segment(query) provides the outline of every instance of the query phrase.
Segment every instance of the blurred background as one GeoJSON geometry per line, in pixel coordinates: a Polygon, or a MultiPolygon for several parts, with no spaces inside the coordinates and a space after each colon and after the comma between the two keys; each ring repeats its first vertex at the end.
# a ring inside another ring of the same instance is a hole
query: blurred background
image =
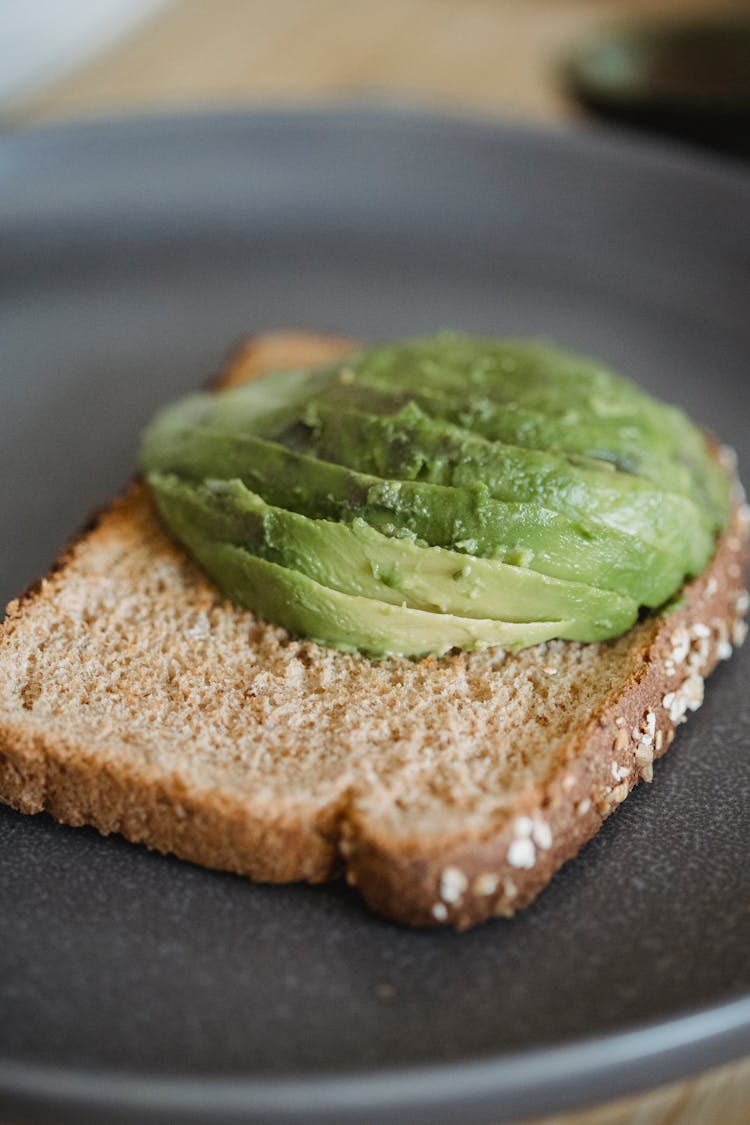
{"type": "Polygon", "coordinates": [[[597,114],[615,123],[663,132],[746,156],[750,131],[750,0],[257,0],[29,0],[24,4],[0,0],[0,114],[7,125],[98,115],[341,100],[407,103],[545,122],[597,114]]]}

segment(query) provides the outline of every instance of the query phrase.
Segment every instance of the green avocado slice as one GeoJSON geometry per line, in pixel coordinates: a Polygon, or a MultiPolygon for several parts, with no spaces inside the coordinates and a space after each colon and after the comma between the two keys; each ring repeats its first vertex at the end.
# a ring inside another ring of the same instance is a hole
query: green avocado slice
{"type": "Polygon", "coordinates": [[[692,490],[723,511],[726,501],[726,480],[699,433],[683,410],[657,400],[606,366],[553,345],[519,340],[479,340],[456,333],[441,333],[433,337],[377,347],[350,358],[345,365],[354,385],[401,393],[424,394],[425,405],[432,399],[435,414],[492,438],[497,438],[527,447],[556,449],[608,459],[665,487],[681,478],[678,468],[687,468],[692,490]],[[665,473],[664,453],[673,460],[671,473],[665,473]],[[452,417],[451,402],[463,411],[463,418],[452,417]]]}
{"type": "Polygon", "coordinates": [[[160,413],[145,434],[141,460],[149,488],[165,523],[232,599],[290,630],[331,645],[378,655],[418,655],[493,645],[521,647],[554,637],[591,642],[618,635],[634,624],[640,607],[657,608],[675,596],[685,578],[703,571],[730,510],[729,483],[706,439],[681,410],[660,402],[600,364],[545,345],[445,335],[372,348],[325,367],[275,374],[223,393],[193,396],[160,413]]]}
{"type": "Polygon", "coordinates": [[[308,408],[322,401],[333,407],[354,408],[373,415],[392,415],[410,404],[417,404],[427,417],[455,425],[474,436],[527,448],[586,457],[611,463],[623,471],[642,475],[676,491],[688,493],[693,485],[689,467],[673,459],[672,442],[666,443],[664,432],[653,425],[646,428],[644,419],[629,405],[627,415],[611,413],[595,419],[566,395],[556,413],[530,402],[529,394],[510,403],[490,390],[468,386],[449,392],[436,387],[411,386],[413,379],[394,387],[366,375],[342,383],[331,373],[326,384],[319,374],[318,385],[302,398],[291,397],[287,405],[262,414],[265,404],[260,382],[228,393],[226,401],[218,403],[211,423],[224,431],[271,437],[285,425],[289,430],[308,408]]]}
{"type": "Polygon", "coordinates": [[[514,502],[536,502],[571,517],[603,524],[628,535],[635,535],[650,543],[682,551],[688,571],[700,572],[713,548],[713,521],[687,496],[663,491],[643,479],[591,461],[576,466],[563,457],[477,438],[457,427],[428,418],[414,402],[393,416],[372,415],[322,403],[311,405],[305,417],[306,430],[297,426],[297,448],[306,454],[385,477],[414,480],[459,487],[470,487],[483,482],[492,498],[514,502]]]}
{"type": "Polygon", "coordinates": [[[228,598],[288,630],[291,634],[309,638],[318,643],[346,651],[361,651],[372,657],[442,655],[452,648],[468,650],[499,646],[511,649],[535,644],[554,638],[572,624],[566,621],[518,623],[463,617],[408,608],[373,599],[345,594],[321,585],[307,576],[256,556],[233,544],[213,541],[192,534],[184,544],[228,598]]]}
{"type": "Polygon", "coordinates": [[[428,611],[473,618],[491,618],[515,623],[567,619],[571,622],[558,635],[568,640],[593,641],[615,636],[629,628],[637,618],[638,606],[634,601],[578,583],[569,583],[526,569],[439,548],[417,546],[411,539],[386,537],[358,518],[349,523],[312,519],[268,504],[237,480],[191,484],[174,475],[150,473],[147,480],[161,514],[178,539],[194,535],[243,547],[250,553],[303,574],[340,592],[428,611]]]}
{"type": "Polygon", "coordinates": [[[579,519],[602,523],[663,547],[672,542],[686,555],[686,573],[700,573],[713,546],[713,534],[723,526],[728,496],[727,480],[708,455],[701,434],[693,435],[701,449],[694,459],[708,462],[703,487],[692,487],[689,468],[671,463],[658,482],[617,469],[613,462],[562,451],[539,450],[485,438],[461,426],[426,414],[412,399],[399,408],[402,397],[373,400],[370,391],[359,391],[354,400],[396,413],[372,413],[351,405],[351,397],[317,392],[332,372],[315,371],[306,395],[302,393],[307,384],[299,371],[286,372],[219,395],[197,395],[182,401],[184,424],[209,424],[227,433],[250,434],[278,442],[322,460],[329,460],[382,477],[425,480],[431,483],[466,487],[483,482],[495,498],[521,502],[544,495],[545,506],[579,519]]]}
{"type": "Polygon", "coordinates": [[[594,418],[568,403],[563,413],[557,416],[520,403],[512,409],[482,393],[467,394],[462,398],[434,390],[394,391],[365,386],[350,385],[325,396],[331,404],[352,405],[371,413],[392,412],[413,402],[430,418],[452,424],[488,441],[498,441],[528,449],[587,458],[610,463],[623,472],[640,476],[663,488],[690,496],[697,492],[700,497],[712,498],[712,475],[701,454],[691,443],[685,451],[675,449],[673,440],[666,444],[661,431],[648,431],[641,421],[616,417],[594,418]]]}
{"type": "Polygon", "coordinates": [[[300,372],[285,373],[233,391],[215,401],[214,423],[219,427],[274,438],[282,425],[290,426],[309,406],[319,402],[379,415],[397,413],[400,408],[416,402],[429,417],[453,424],[476,436],[521,447],[609,462],[624,471],[645,477],[663,489],[694,497],[703,506],[709,506],[718,527],[726,511],[727,481],[684,411],[656,400],[606,367],[551,346],[510,341],[479,341],[454,334],[442,334],[430,340],[411,340],[396,347],[388,345],[352,356],[341,364],[316,370],[305,379],[300,372]],[[273,392],[266,384],[278,384],[273,392]]]}
{"type": "Polygon", "coordinates": [[[390,536],[403,528],[428,545],[446,547],[482,557],[493,557],[556,577],[618,592],[647,606],[658,606],[681,584],[686,569],[683,558],[610,528],[592,527],[537,504],[510,503],[494,500],[483,485],[461,488],[410,481],[386,480],[309,457],[272,442],[250,436],[228,435],[200,425],[183,428],[180,405],[159,415],[146,434],[140,463],[145,470],[177,473],[194,480],[238,478],[270,504],[291,509],[312,517],[350,520],[356,515],[390,536]]]}

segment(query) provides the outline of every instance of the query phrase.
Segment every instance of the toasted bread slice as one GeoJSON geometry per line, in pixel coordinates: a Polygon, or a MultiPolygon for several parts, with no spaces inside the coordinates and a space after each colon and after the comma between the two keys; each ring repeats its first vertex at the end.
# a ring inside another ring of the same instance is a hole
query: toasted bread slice
{"type": "MultiPolygon", "coordinates": [[[[668,616],[649,616],[620,639],[600,644],[553,642],[508,655],[496,650],[436,658],[375,661],[299,641],[228,602],[164,531],[141,483],[136,483],[64,553],[51,574],[9,606],[0,634],[0,799],[25,813],[45,811],[64,823],[94,827],[190,860],[267,881],[323,881],[343,873],[374,909],[405,924],[469,926],[493,915],[509,915],[532,900],[563,862],[573,856],[640,779],[651,780],[653,759],[665,751],[686,714],[701,704],[704,676],[744,638],[747,601],[743,580],[748,531],[747,508],[739,502],[707,572],[684,589],[681,606],[668,616]]],[[[219,381],[229,386],[271,370],[326,361],[352,348],[348,341],[291,333],[263,336],[237,351],[219,381]]]]}

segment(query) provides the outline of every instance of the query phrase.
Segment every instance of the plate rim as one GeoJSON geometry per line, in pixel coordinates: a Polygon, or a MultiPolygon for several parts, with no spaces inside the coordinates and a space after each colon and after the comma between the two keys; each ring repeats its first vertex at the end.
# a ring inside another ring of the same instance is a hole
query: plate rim
{"type": "MultiPolygon", "coordinates": [[[[563,1045],[448,1063],[354,1071],[343,1076],[299,1074],[274,1078],[152,1076],[135,1071],[98,1071],[24,1063],[0,1062],[0,1093],[10,1109],[54,1108],[82,1114],[81,1121],[94,1121],[103,1108],[133,1113],[147,1105],[152,1114],[181,1114],[180,1120],[202,1120],[208,1111],[214,1121],[302,1122],[324,1116],[330,1124],[358,1120],[361,1112],[379,1112],[379,1121],[401,1120],[403,1112],[431,1110],[433,1122],[454,1121],[453,1112],[459,1107],[470,1112],[490,1111],[497,1122],[517,1121],[519,1113],[535,1115],[594,1105],[686,1077],[700,1059],[700,1074],[750,1049],[750,994],[664,1021],[658,1021],[602,1036],[577,1038],[563,1045]],[[503,1104],[488,1106],[499,1098],[503,1104]]],[[[465,1125],[480,1118],[463,1116],[465,1125]]]]}
{"type": "Polygon", "coordinates": [[[87,140],[119,144],[127,133],[154,133],[199,128],[206,130],[265,126],[296,127],[305,122],[339,126],[370,125],[425,130],[456,129],[461,132],[474,131],[490,138],[500,135],[522,137],[545,144],[574,146],[645,164],[725,183],[750,195],[750,179],[746,163],[737,156],[706,150],[674,138],[656,137],[625,128],[608,127],[590,119],[546,122],[445,106],[431,107],[415,101],[392,104],[364,98],[360,101],[319,100],[312,103],[273,101],[250,108],[231,106],[225,108],[189,106],[182,110],[169,109],[44,121],[8,123],[0,135],[0,152],[17,144],[63,142],[87,140]]]}

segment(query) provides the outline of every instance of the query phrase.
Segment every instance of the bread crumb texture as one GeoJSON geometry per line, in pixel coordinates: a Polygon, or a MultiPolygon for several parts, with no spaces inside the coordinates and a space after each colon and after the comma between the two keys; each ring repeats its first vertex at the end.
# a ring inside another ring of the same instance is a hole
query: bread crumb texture
{"type": "MultiPolygon", "coordinates": [[[[435,658],[374,661],[296,640],[229,603],[162,530],[143,487],[136,483],[67,554],[60,566],[35,591],[10,605],[0,636],[0,797],[25,812],[44,810],[71,824],[88,823],[196,861],[269,880],[323,880],[343,870],[374,907],[401,922],[464,925],[525,905],[640,780],[651,780],[653,760],[669,745],[675,727],[702,699],[703,676],[743,638],[748,599],[742,585],[747,537],[747,510],[741,504],[708,572],[687,590],[684,607],[668,618],[649,618],[615,642],[586,645],[556,641],[511,654],[493,650],[435,658]]],[[[313,357],[325,359],[343,344],[331,342],[313,357]]],[[[243,352],[234,365],[252,373],[249,355],[243,352]]]]}
{"type": "Polygon", "coordinates": [[[458,826],[513,805],[517,792],[545,778],[567,736],[584,724],[602,696],[627,671],[629,644],[625,638],[610,646],[552,643],[509,655],[497,650],[432,659],[375,661],[297,640],[228,603],[183,552],[168,541],[139,486],[74,554],[61,579],[53,577],[26,608],[10,609],[0,679],[5,716],[42,735],[52,731],[66,746],[96,748],[96,756],[178,775],[190,788],[276,802],[303,800],[326,805],[346,792],[361,809],[388,822],[390,831],[445,830],[448,818],[458,826]],[[546,670],[552,659],[560,674],[551,679],[546,670]]]}

